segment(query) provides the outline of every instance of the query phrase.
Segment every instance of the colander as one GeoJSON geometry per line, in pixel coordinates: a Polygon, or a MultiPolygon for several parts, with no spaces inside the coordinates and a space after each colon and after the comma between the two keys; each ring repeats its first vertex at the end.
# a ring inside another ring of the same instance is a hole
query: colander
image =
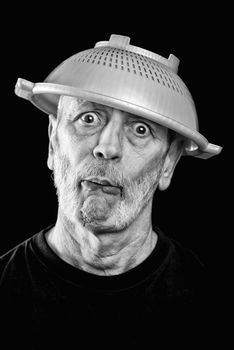
{"type": "Polygon", "coordinates": [[[75,54],[63,62],[41,83],[33,83],[27,80],[19,78],[16,83],[15,92],[18,96],[27,99],[40,109],[46,113],[56,115],[58,102],[61,95],[75,96],[83,99],[102,104],[143,117],[171,129],[184,136],[186,140],[184,150],[184,155],[191,155],[205,159],[220,153],[222,147],[209,143],[205,137],[198,132],[198,120],[194,101],[188,89],[177,73],[180,59],[171,54],[168,59],[150,51],[131,45],[129,37],[118,35],[111,35],[110,40],[96,43],[95,47],[75,54]]]}

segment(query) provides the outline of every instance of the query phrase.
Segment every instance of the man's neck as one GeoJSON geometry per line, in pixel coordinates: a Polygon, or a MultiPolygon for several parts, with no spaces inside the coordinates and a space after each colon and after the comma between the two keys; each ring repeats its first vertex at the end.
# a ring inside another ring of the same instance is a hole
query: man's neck
{"type": "Polygon", "coordinates": [[[151,217],[151,210],[146,207],[132,224],[126,229],[120,232],[103,233],[99,235],[92,232],[79,224],[75,226],[69,225],[58,214],[56,225],[47,233],[46,238],[49,245],[56,254],[62,259],[68,263],[78,268],[97,275],[117,275],[129,270],[138,265],[150,255],[157,242],[157,234],[152,230],[151,217]]]}

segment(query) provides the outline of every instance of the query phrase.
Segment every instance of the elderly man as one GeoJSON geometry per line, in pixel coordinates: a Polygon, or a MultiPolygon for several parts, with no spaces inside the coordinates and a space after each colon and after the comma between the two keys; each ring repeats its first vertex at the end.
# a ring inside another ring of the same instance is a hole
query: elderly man
{"type": "Polygon", "coordinates": [[[221,147],[209,143],[197,130],[197,122],[194,104],[188,89],[176,73],[179,61],[171,54],[168,60],[158,55],[131,45],[128,37],[112,35],[109,42],[98,42],[94,48],[74,55],[53,71],[44,82],[35,84],[19,78],[15,92],[49,114],[49,143],[48,166],[53,172],[58,198],[58,213],[56,223],[40,232],[1,257],[1,300],[6,329],[13,336],[7,340],[10,348],[11,341],[18,335],[17,342],[30,349],[55,349],[61,345],[81,347],[101,346],[107,348],[153,344],[153,348],[162,339],[165,345],[172,336],[174,344],[181,344],[188,333],[192,342],[204,336],[204,327],[209,315],[207,279],[204,267],[194,254],[166,236],[157,228],[152,227],[152,200],[156,189],[165,190],[169,186],[177,163],[182,155],[192,155],[202,158],[207,158],[221,152],[221,147]]]}

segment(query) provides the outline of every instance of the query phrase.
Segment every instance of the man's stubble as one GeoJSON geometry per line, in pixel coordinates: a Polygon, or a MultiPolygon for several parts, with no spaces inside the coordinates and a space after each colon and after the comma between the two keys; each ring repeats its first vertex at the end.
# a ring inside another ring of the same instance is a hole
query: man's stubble
{"type": "Polygon", "coordinates": [[[77,221],[85,227],[93,229],[110,225],[109,230],[118,231],[125,229],[135,220],[140,213],[147,205],[152,198],[157,186],[161,173],[163,160],[156,162],[154,168],[148,169],[137,178],[133,180],[126,177],[123,173],[118,170],[117,166],[109,162],[88,157],[84,160],[74,169],[66,155],[60,153],[60,149],[56,148],[54,156],[54,184],[57,190],[59,209],[70,224],[75,225],[77,221]],[[122,188],[121,195],[117,201],[108,199],[108,196],[97,196],[93,195],[86,198],[82,198],[80,181],[89,177],[104,177],[110,179],[113,183],[122,188]]]}

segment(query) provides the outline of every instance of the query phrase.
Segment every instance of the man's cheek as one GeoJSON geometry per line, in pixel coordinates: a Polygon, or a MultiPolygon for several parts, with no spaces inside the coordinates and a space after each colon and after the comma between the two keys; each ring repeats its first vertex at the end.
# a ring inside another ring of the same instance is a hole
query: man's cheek
{"type": "Polygon", "coordinates": [[[133,181],[136,181],[137,183],[141,182],[143,178],[147,176],[149,174],[153,172],[154,174],[154,172],[158,174],[160,172],[162,165],[162,160],[158,158],[152,157],[152,158],[149,163],[148,161],[141,169],[139,169],[135,177],[134,179],[133,177],[133,181]]]}

